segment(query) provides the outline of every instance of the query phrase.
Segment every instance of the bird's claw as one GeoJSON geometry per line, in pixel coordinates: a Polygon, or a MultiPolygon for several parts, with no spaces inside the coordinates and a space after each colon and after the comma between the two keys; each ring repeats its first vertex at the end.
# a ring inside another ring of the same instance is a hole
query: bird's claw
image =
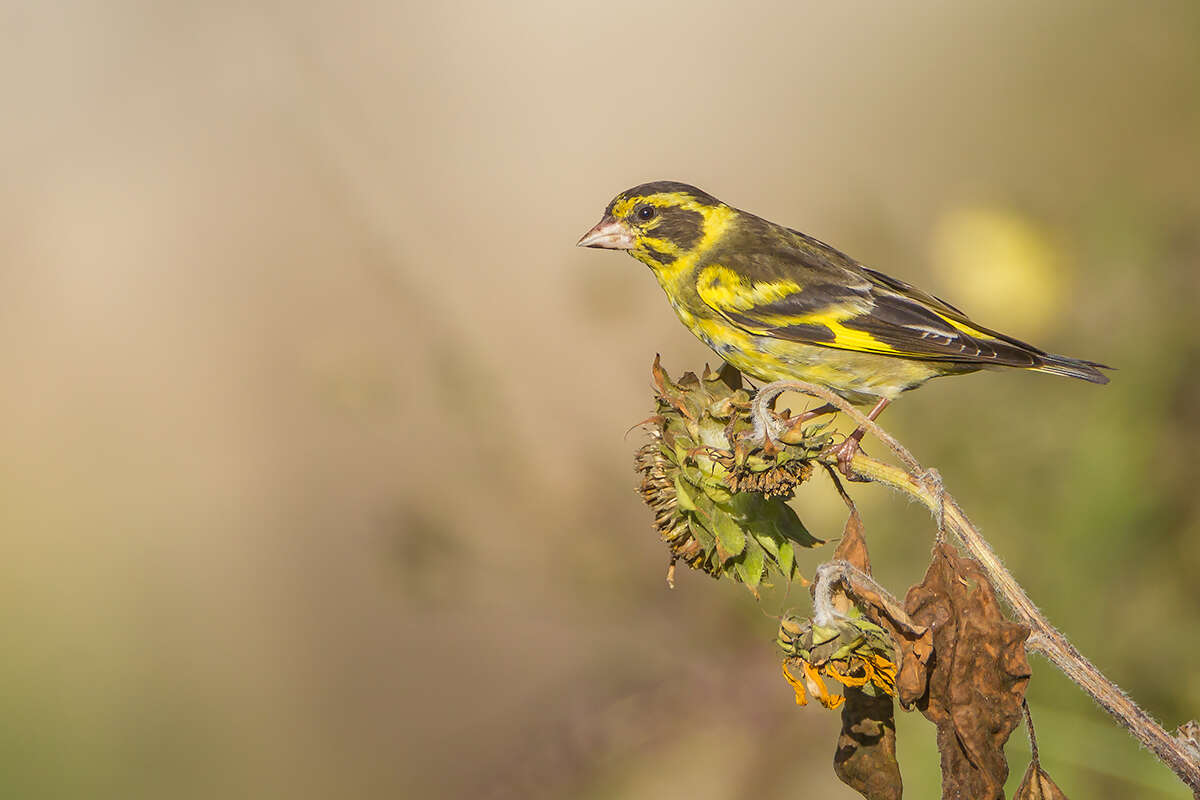
{"type": "Polygon", "coordinates": [[[848,480],[854,482],[866,482],[869,480],[852,469],[851,462],[860,449],[860,440],[852,436],[833,449],[832,453],[836,459],[838,471],[848,480]]]}

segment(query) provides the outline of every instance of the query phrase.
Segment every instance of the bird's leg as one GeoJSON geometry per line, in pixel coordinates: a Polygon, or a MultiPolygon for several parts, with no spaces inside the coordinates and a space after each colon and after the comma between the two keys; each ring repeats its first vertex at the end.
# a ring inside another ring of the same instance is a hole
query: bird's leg
{"type": "MultiPolygon", "coordinates": [[[[860,480],[850,468],[850,463],[859,448],[862,439],[866,432],[865,428],[859,426],[844,442],[835,449],[834,453],[837,459],[839,471],[850,481],[860,480]]],[[[872,410],[868,413],[867,418],[873,422],[891,401],[887,398],[880,398],[872,410]]]]}

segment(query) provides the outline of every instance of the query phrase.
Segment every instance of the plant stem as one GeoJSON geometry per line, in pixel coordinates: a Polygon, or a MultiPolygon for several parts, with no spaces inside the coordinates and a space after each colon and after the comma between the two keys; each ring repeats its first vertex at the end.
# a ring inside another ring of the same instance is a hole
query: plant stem
{"type": "MultiPolygon", "coordinates": [[[[1200,762],[1181,740],[1170,734],[1082,655],[1066,637],[1051,625],[1000,561],[991,547],[957,504],[944,490],[936,473],[923,469],[909,451],[856,408],[824,387],[797,381],[770,383],[758,390],[776,393],[785,390],[795,390],[821,398],[837,406],[862,427],[889,446],[908,469],[900,468],[857,453],[849,464],[852,470],[870,480],[900,491],[924,504],[939,522],[981,566],[997,592],[1011,609],[1018,620],[1030,628],[1027,648],[1045,656],[1165,764],[1200,798],[1200,762]]],[[[821,463],[836,465],[836,458],[831,454],[820,458],[821,463]]]]}

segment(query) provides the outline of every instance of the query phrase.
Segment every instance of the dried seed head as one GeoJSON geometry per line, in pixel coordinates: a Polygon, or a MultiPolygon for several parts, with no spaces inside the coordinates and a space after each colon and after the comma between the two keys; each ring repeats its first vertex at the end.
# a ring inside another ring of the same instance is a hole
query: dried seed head
{"type": "Polygon", "coordinates": [[[727,480],[733,490],[739,492],[755,492],[768,496],[777,496],[788,500],[793,496],[797,487],[811,477],[813,470],[811,462],[796,459],[774,464],[760,471],[756,471],[744,464],[731,469],[727,480]]]}
{"type": "Polygon", "coordinates": [[[777,642],[784,656],[783,674],[795,691],[797,704],[805,705],[809,691],[827,708],[837,708],[845,698],[829,692],[822,678],[832,678],[846,687],[861,687],[867,694],[896,696],[895,681],[897,668],[893,655],[893,645],[885,630],[861,616],[838,619],[832,627],[817,626],[812,621],[789,614],[781,619],[777,642]]]}
{"type": "Polygon", "coordinates": [[[682,561],[692,568],[720,577],[720,569],[711,562],[708,551],[691,532],[686,515],[679,512],[674,481],[669,472],[672,465],[662,454],[658,441],[662,437],[659,431],[651,431],[652,441],[641,448],[635,458],[635,469],[643,476],[638,490],[644,501],[654,514],[654,526],[668,546],[673,557],[682,561]]]}
{"type": "Polygon", "coordinates": [[[706,369],[701,378],[689,372],[673,383],[656,359],[653,372],[657,393],[657,412],[643,424],[651,440],[638,451],[634,465],[641,478],[638,491],[654,514],[654,525],[676,559],[715,577],[727,576],[746,584],[752,592],[773,572],[788,581],[797,576],[794,549],[818,544],[784,500],[792,496],[797,486],[811,475],[812,441],[784,446],[768,456],[761,448],[744,446],[750,430],[751,393],[741,388],[740,377],[731,367],[714,374],[706,369]]]}

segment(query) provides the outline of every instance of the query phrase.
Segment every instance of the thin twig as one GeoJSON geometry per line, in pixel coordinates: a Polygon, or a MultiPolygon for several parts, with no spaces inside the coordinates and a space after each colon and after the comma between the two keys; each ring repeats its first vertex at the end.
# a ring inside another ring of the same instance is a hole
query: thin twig
{"type": "Polygon", "coordinates": [[[1027,733],[1031,749],[1031,760],[1033,764],[1040,767],[1040,761],[1038,745],[1035,730],[1027,700],[1028,699],[1022,699],[1022,708],[1026,724],[1027,733]]]}
{"type": "MultiPolygon", "coordinates": [[[[889,447],[906,469],[902,469],[871,458],[859,451],[850,462],[850,467],[865,478],[889,486],[922,502],[934,517],[981,566],[993,585],[1018,620],[1030,628],[1027,648],[1045,656],[1165,764],[1200,797],[1200,761],[1182,740],[1171,735],[1080,653],[1068,639],[1051,624],[1032,602],[983,537],[944,487],[934,471],[924,469],[911,453],[893,437],[842,398],[824,387],[800,381],[781,381],[762,386],[758,392],[769,392],[768,400],[787,390],[794,390],[820,398],[838,407],[860,426],[889,447]]],[[[836,456],[822,453],[821,463],[835,464],[836,456]]]]}

